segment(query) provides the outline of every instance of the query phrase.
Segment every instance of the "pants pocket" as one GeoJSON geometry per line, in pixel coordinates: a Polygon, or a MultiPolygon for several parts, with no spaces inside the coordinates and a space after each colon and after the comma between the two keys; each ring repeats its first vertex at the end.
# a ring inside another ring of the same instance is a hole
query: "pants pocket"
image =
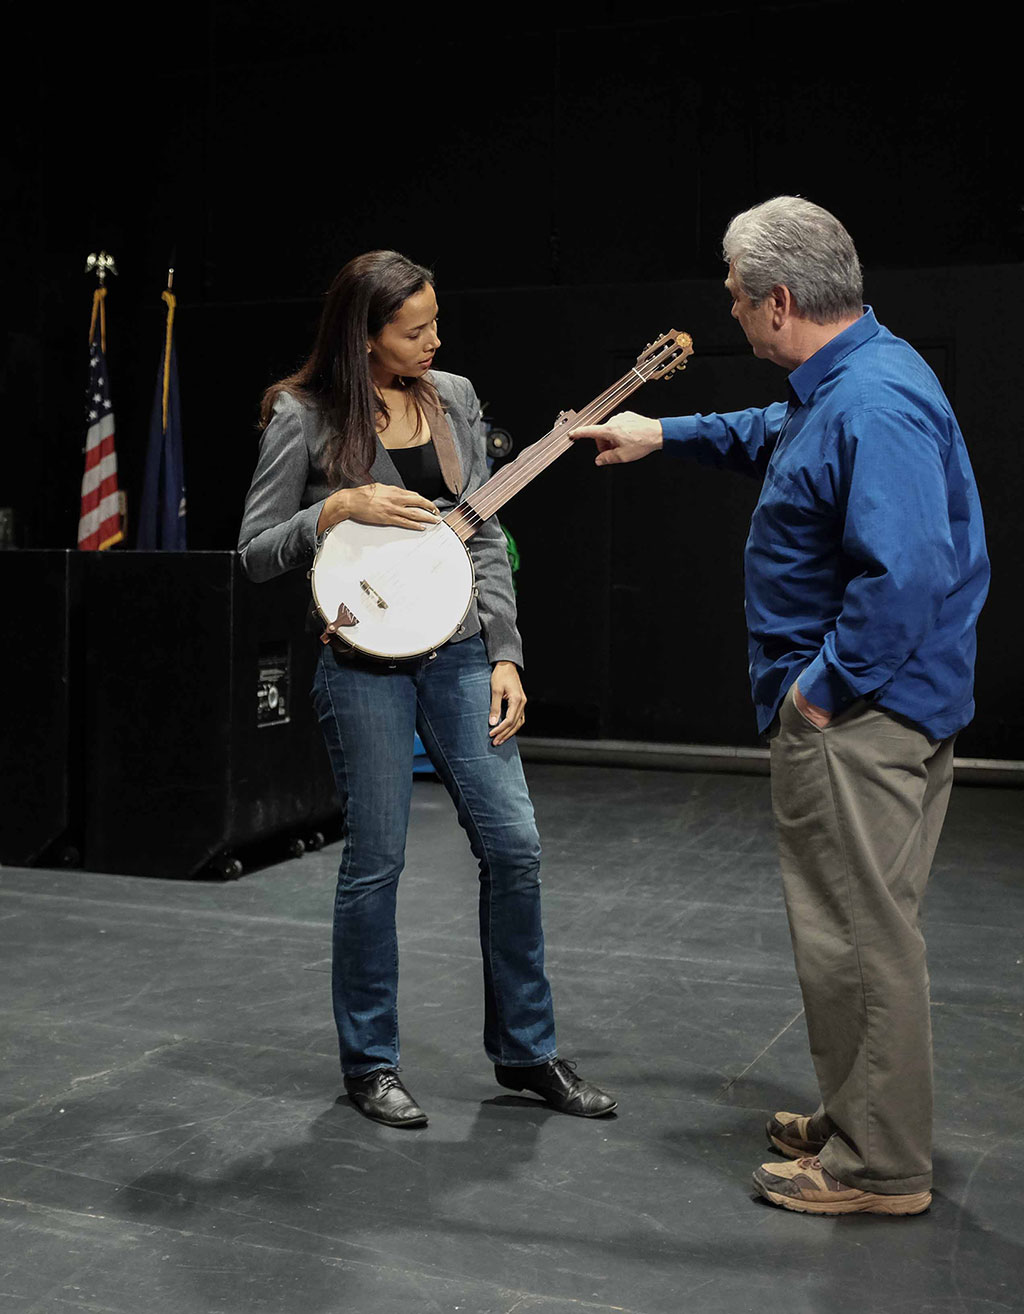
{"type": "Polygon", "coordinates": [[[819,727],[802,712],[795,701],[796,680],[787,691],[783,703],[783,709],[789,708],[799,724],[808,728],[815,732],[820,734],[825,727],[819,727]]]}

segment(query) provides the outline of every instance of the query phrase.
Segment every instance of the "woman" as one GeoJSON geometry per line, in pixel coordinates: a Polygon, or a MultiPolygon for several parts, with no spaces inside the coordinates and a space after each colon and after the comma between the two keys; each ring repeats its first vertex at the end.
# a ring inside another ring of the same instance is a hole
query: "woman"
{"type": "MultiPolygon", "coordinates": [[[[479,593],[459,632],[433,656],[387,664],[354,657],[330,644],[321,653],[312,691],[349,824],[334,909],[332,994],[346,1091],[364,1115],[390,1126],[425,1125],[427,1118],[398,1077],[396,890],[402,868],[411,797],[414,730],[420,736],[452,798],[480,867],[480,931],[484,970],[484,1046],[501,1086],[534,1091],[562,1112],[591,1117],[611,1112],[616,1103],[557,1057],[551,997],[544,971],[539,882],[539,840],[514,736],[523,723],[522,655],[503,531],[492,517],[469,541],[479,593]]],[[[312,354],[299,371],[268,389],[260,413],[265,429],[240,533],[243,567],[254,581],[294,568],[308,568],[321,534],[344,519],[421,531],[488,478],[479,402],[468,379],[432,370],[438,340],[436,295],[429,272],[392,251],[374,251],[356,258],[339,272],[328,293],[312,354]]]]}

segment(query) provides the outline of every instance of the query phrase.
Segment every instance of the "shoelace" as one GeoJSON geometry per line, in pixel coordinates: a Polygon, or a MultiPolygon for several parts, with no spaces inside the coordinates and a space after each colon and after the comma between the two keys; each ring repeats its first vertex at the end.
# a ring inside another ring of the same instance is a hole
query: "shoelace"
{"type": "Polygon", "coordinates": [[[576,1075],[577,1062],[560,1058],[553,1059],[553,1066],[567,1081],[576,1082],[579,1080],[576,1075]]]}
{"type": "Polygon", "coordinates": [[[397,1074],[397,1070],[382,1070],[379,1075],[380,1081],[380,1090],[382,1094],[388,1090],[401,1085],[400,1079],[397,1074]]]}

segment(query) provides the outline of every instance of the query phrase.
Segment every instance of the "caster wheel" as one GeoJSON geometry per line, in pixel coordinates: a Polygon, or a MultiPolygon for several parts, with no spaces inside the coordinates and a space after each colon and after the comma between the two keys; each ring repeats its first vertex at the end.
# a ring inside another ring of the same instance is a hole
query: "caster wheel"
{"type": "Polygon", "coordinates": [[[298,858],[306,852],[306,844],[302,839],[297,837],[292,839],[288,842],[287,849],[289,856],[298,858]]]}
{"type": "Polygon", "coordinates": [[[306,845],[307,849],[311,851],[318,851],[324,847],[325,841],[325,837],[322,832],[317,831],[307,840],[306,845]]]}
{"type": "Polygon", "coordinates": [[[243,866],[240,860],[230,855],[220,855],[211,862],[208,869],[213,875],[225,880],[239,879],[243,872],[243,866]]]}

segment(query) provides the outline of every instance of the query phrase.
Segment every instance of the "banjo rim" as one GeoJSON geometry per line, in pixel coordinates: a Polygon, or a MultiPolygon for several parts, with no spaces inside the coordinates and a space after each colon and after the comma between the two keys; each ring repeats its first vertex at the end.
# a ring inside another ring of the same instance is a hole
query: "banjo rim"
{"type": "MultiPolygon", "coordinates": [[[[437,526],[443,525],[458,541],[469,564],[470,573],[468,601],[461,615],[449,632],[426,648],[400,653],[381,653],[352,640],[339,630],[332,632],[330,642],[337,640],[346,648],[377,661],[388,663],[418,658],[434,652],[446,643],[459,631],[472,606],[476,593],[476,574],[472,557],[459,535],[442,519],[437,526]]],[[[317,567],[331,533],[346,522],[340,522],[327,529],[316,551],[309,575],[314,606],[326,626],[335,619],[327,615],[321,606],[316,587],[317,567]]]]}

